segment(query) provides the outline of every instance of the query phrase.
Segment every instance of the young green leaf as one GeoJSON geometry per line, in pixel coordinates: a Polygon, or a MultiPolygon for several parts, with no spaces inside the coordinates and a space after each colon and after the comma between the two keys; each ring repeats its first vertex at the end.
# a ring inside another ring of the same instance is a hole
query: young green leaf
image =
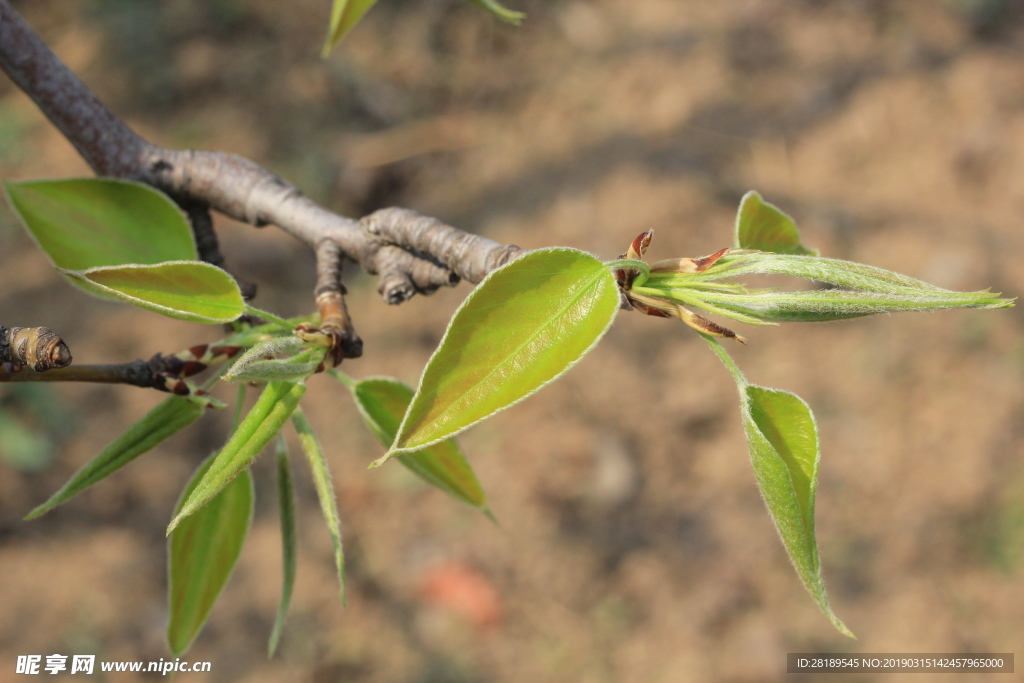
{"type": "Polygon", "coordinates": [[[84,466],[58,491],[47,501],[30,512],[25,519],[29,520],[41,516],[124,466],[197,420],[204,412],[203,402],[171,395],[118,437],[99,454],[84,466]]]}
{"type": "Polygon", "coordinates": [[[516,26],[520,25],[522,21],[526,16],[525,13],[511,10],[503,6],[496,0],[472,0],[470,1],[493,14],[501,20],[516,26]]]}
{"type": "Polygon", "coordinates": [[[376,2],[378,0],[334,0],[330,21],[328,36],[321,55],[326,58],[330,53],[343,39],[347,34],[376,2]]]}
{"type": "Polygon", "coordinates": [[[281,434],[279,433],[276,455],[277,477],[282,545],[283,571],[281,596],[278,611],[268,645],[268,658],[272,658],[275,653],[289,608],[296,572],[296,539],[295,498],[287,446],[281,434]]]}
{"type": "Polygon", "coordinates": [[[236,361],[224,375],[224,380],[230,382],[235,381],[244,375],[248,366],[264,360],[269,356],[274,356],[280,353],[295,354],[303,348],[303,341],[292,333],[285,336],[275,337],[257,342],[236,361]]]}
{"type": "Polygon", "coordinates": [[[168,535],[185,519],[210,501],[222,489],[250,465],[253,460],[280,430],[296,408],[306,389],[305,385],[286,382],[271,382],[266,387],[260,397],[214,460],[212,464],[181,506],[168,527],[168,535]]]}
{"type": "MultiPolygon", "coordinates": [[[[454,439],[448,439],[432,446],[418,451],[397,455],[398,459],[404,466],[427,482],[468,505],[490,514],[484,492],[472,468],[454,439]]],[[[366,425],[386,447],[393,442],[404,414],[414,395],[413,389],[396,379],[385,377],[373,377],[355,381],[346,378],[342,380],[352,391],[358,409],[366,425]]],[[[341,378],[340,372],[330,371],[337,377],[341,378]]]]}
{"type": "Polygon", "coordinates": [[[941,292],[893,295],[870,292],[860,292],[837,289],[824,289],[793,292],[771,292],[741,295],[695,292],[691,299],[695,304],[729,317],[774,323],[791,322],[823,322],[884,313],[937,310],[953,308],[999,308],[1012,306],[1012,301],[999,298],[998,294],[983,292],[966,293],[956,292],[951,296],[941,292]],[[973,295],[966,298],[963,294],[973,295]]]}
{"type": "Polygon", "coordinates": [[[345,577],[345,564],[339,516],[331,475],[321,448],[309,423],[299,408],[292,416],[292,421],[311,469],[322,512],[334,546],[336,566],[340,585],[340,595],[343,606],[346,602],[345,577]]]}
{"type": "Polygon", "coordinates": [[[742,198],[735,224],[735,244],[738,249],[752,249],[783,254],[808,255],[817,255],[818,251],[809,249],[801,244],[798,230],[793,219],[771,204],[764,201],[757,192],[751,191],[742,198]]]}
{"type": "Polygon", "coordinates": [[[618,288],[610,270],[595,257],[575,249],[551,248],[529,252],[488,275],[457,309],[440,344],[428,362],[418,388],[388,453],[373,465],[378,465],[399,453],[416,451],[443,441],[491,415],[523,399],[563,374],[592,348],[610,326],[619,307],[618,288]]]}
{"type": "Polygon", "coordinates": [[[741,414],[747,439],[751,462],[763,498],[794,567],[808,591],[835,628],[845,635],[855,637],[832,610],[828,600],[822,575],[815,533],[815,498],[820,451],[816,424],[810,409],[804,401],[793,393],[748,384],[726,350],[713,338],[702,335],[734,376],[740,394],[741,414]]]}
{"type": "Polygon", "coordinates": [[[100,267],[79,271],[60,269],[60,271],[90,293],[130,303],[172,318],[203,323],[223,323],[235,320],[244,312],[245,304],[236,281],[225,271],[210,264],[193,261],[177,261],[151,265],[129,265],[110,267],[100,267]]]}
{"type": "MultiPolygon", "coordinates": [[[[254,504],[254,487],[251,473],[246,470],[210,500],[204,508],[181,523],[168,538],[169,614],[167,637],[171,651],[178,657],[185,653],[205,623],[238,559],[252,519],[254,504]]],[[[178,510],[195,489],[215,461],[212,455],[196,471],[178,503],[178,510]]]]}
{"type": "Polygon", "coordinates": [[[8,181],[4,183],[9,203],[27,230],[58,269],[81,271],[97,267],[133,264],[152,265],[167,261],[196,260],[197,255],[192,232],[184,215],[168,196],[150,187],[136,182],[106,178],[74,178],[57,180],[27,181],[8,181]]]}

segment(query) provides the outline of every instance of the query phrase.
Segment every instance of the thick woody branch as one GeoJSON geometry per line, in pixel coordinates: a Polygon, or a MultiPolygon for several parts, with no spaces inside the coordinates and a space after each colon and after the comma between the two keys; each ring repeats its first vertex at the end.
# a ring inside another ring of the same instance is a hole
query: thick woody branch
{"type": "Polygon", "coordinates": [[[233,218],[258,226],[274,224],[315,249],[325,240],[336,244],[341,254],[359,263],[368,272],[381,274],[381,292],[389,303],[400,303],[416,292],[428,293],[441,286],[450,286],[462,278],[474,283],[518,253],[519,249],[466,233],[405,209],[385,209],[358,221],[330,212],[305,196],[291,184],[249,160],[234,155],[205,151],[163,149],[147,142],[125,125],[62,63],[5,0],[0,0],[0,66],[72,143],[97,174],[138,180],[163,190],[181,204],[207,206],[233,218]]]}

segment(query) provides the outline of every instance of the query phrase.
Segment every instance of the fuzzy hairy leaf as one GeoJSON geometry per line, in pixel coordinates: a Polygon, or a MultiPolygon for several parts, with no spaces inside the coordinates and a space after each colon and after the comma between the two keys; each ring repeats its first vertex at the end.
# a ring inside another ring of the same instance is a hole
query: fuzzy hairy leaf
{"type": "Polygon", "coordinates": [[[833,611],[828,600],[822,575],[815,533],[815,499],[820,451],[816,424],[811,410],[803,400],[789,392],[749,384],[724,348],[713,338],[702,335],[732,374],[740,394],[741,414],[748,444],[750,459],[760,491],[785,548],[801,580],[819,607],[837,630],[850,637],[854,636],[833,611]]]}
{"type": "Polygon", "coordinates": [[[757,192],[751,191],[742,198],[735,223],[735,244],[737,248],[750,249],[783,254],[808,255],[816,255],[818,251],[809,249],[801,244],[798,230],[793,219],[773,205],[764,201],[757,192]]]}
{"type": "Polygon", "coordinates": [[[87,488],[102,480],[194,422],[204,413],[203,404],[190,398],[171,396],[159,404],[141,419],[130,427],[84,466],[58,491],[47,501],[30,512],[25,519],[29,520],[40,516],[68,500],[87,488]]]}
{"type": "Polygon", "coordinates": [[[282,544],[282,563],[283,567],[281,596],[278,611],[268,645],[268,657],[273,657],[277,648],[289,608],[296,574],[296,537],[295,496],[288,450],[283,438],[279,432],[276,457],[277,483],[282,544]]]}
{"type": "MultiPolygon", "coordinates": [[[[490,515],[486,496],[472,468],[454,439],[448,439],[427,448],[397,456],[400,462],[423,480],[465,503],[490,515]]],[[[396,379],[385,377],[372,377],[349,383],[364,423],[386,447],[393,442],[404,414],[414,395],[414,389],[396,379]]]]}
{"type": "Polygon", "coordinates": [[[292,421],[309,464],[320,503],[322,513],[333,543],[342,604],[346,604],[345,564],[340,521],[335,494],[329,469],[321,448],[311,426],[301,410],[296,410],[292,416],[292,421]]]}
{"type": "Polygon", "coordinates": [[[176,513],[166,532],[171,533],[175,527],[210,501],[221,490],[250,465],[252,461],[277,434],[296,408],[306,389],[305,385],[287,382],[271,382],[266,387],[254,406],[246,416],[176,513]]]}
{"type": "MultiPolygon", "coordinates": [[[[247,469],[212,498],[204,508],[183,521],[168,538],[169,614],[167,637],[170,648],[177,657],[186,652],[205,623],[215,603],[232,572],[239,557],[252,520],[254,505],[254,488],[252,474],[247,469]]],[[[194,490],[214,462],[212,455],[196,471],[179,501],[178,509],[194,490]]]]}
{"type": "Polygon", "coordinates": [[[416,451],[444,440],[523,399],[563,374],[592,348],[610,326],[620,305],[617,285],[608,267],[586,252],[564,248],[550,248],[529,252],[489,274],[455,312],[441,343],[428,362],[420,382],[389,452],[375,466],[400,453],[416,451]]]}

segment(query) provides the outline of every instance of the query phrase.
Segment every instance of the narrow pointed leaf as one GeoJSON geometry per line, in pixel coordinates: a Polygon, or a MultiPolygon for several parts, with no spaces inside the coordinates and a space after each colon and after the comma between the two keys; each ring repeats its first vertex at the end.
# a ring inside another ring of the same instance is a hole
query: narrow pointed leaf
{"type": "Polygon", "coordinates": [[[57,268],[78,271],[96,267],[135,264],[152,265],[166,261],[195,260],[197,255],[192,232],[184,215],[169,197],[151,187],[135,182],[105,178],[75,178],[71,179],[32,181],[8,181],[4,183],[9,202],[27,230],[57,268]]]}
{"type": "MultiPolygon", "coordinates": [[[[488,513],[486,496],[472,468],[454,439],[448,439],[433,446],[417,451],[397,455],[402,464],[422,479],[468,505],[488,513]]],[[[386,447],[393,442],[403,416],[414,394],[413,388],[395,379],[386,377],[371,377],[352,383],[351,388],[358,408],[367,426],[386,447]]]]}
{"type": "Polygon", "coordinates": [[[811,410],[803,400],[789,392],[748,384],[732,359],[717,341],[704,335],[707,342],[729,370],[736,382],[740,393],[741,411],[752,466],[763,498],[786,550],[801,580],[819,607],[837,630],[850,637],[855,637],[832,610],[828,600],[822,575],[815,533],[815,498],[820,450],[816,424],[811,410]]]}
{"type": "Polygon", "coordinates": [[[328,466],[316,436],[301,410],[296,410],[292,417],[292,421],[309,464],[320,503],[322,513],[328,528],[333,544],[340,588],[340,595],[343,606],[346,602],[345,581],[345,564],[340,522],[335,494],[328,466]]]}
{"type": "Polygon", "coordinates": [[[941,292],[925,292],[915,295],[907,293],[895,295],[834,289],[791,292],[774,292],[745,295],[717,294],[701,294],[699,305],[712,310],[718,306],[726,311],[715,311],[730,316],[736,314],[774,323],[789,322],[822,322],[885,313],[938,310],[954,308],[1001,308],[1013,305],[1011,300],[999,299],[999,295],[986,292],[945,294],[941,292]]]}
{"type": "MultiPolygon", "coordinates": [[[[912,291],[949,292],[924,281],[892,271],[860,263],[822,257],[798,256],[760,252],[740,251],[731,253],[709,270],[677,281],[709,281],[751,273],[785,275],[814,280],[852,289],[884,293],[893,293],[904,290],[912,291]]],[[[675,276],[671,274],[654,273],[651,279],[660,278],[666,282],[671,282],[675,276]]]]}
{"type": "Polygon", "coordinates": [[[751,191],[742,198],[736,220],[735,231],[735,243],[738,248],[785,254],[806,255],[816,255],[818,251],[809,249],[801,244],[798,230],[793,219],[773,205],[764,201],[757,192],[751,191]]]}
{"type": "Polygon", "coordinates": [[[347,34],[376,2],[376,0],[334,0],[330,21],[328,36],[323,49],[323,57],[327,57],[332,50],[342,41],[347,34]]]}
{"type": "Polygon", "coordinates": [[[245,311],[245,304],[236,282],[227,272],[213,265],[194,261],[179,261],[152,265],[129,265],[113,267],[101,267],[80,271],[64,270],[60,271],[89,292],[102,297],[123,301],[173,318],[204,323],[223,323],[235,320],[245,311]]]}
{"type": "Polygon", "coordinates": [[[41,516],[121,468],[194,422],[202,415],[204,409],[202,403],[188,398],[171,396],[159,404],[145,416],[129,428],[82,468],[58,491],[47,501],[30,512],[26,520],[41,516]]]}
{"type": "Polygon", "coordinates": [[[489,416],[520,401],[563,374],[594,346],[611,324],[619,307],[619,291],[609,268],[588,253],[566,248],[551,248],[530,252],[491,273],[465,300],[451,320],[447,332],[428,363],[391,449],[376,465],[401,452],[411,452],[441,442],[489,416]]]}
{"type": "MultiPolygon", "coordinates": [[[[254,504],[253,476],[246,470],[218,493],[204,508],[181,523],[168,538],[169,614],[167,637],[171,651],[177,656],[183,655],[201,630],[238,560],[252,519],[254,504]]],[[[214,462],[212,455],[199,468],[184,491],[178,507],[189,497],[214,462]]]]}
{"type": "Polygon", "coordinates": [[[258,400],[214,460],[209,468],[181,506],[166,531],[171,534],[175,527],[210,501],[221,490],[250,465],[252,461],[277,434],[296,408],[306,389],[304,385],[285,382],[271,382],[266,387],[258,400]]]}
{"type": "Polygon", "coordinates": [[[518,26],[526,16],[525,13],[508,9],[495,0],[471,0],[472,3],[490,12],[503,21],[518,26]]]}
{"type": "Polygon", "coordinates": [[[296,538],[295,497],[288,451],[283,438],[279,433],[276,462],[283,563],[282,590],[278,611],[268,645],[268,657],[272,658],[276,651],[288,612],[296,573],[296,538]]]}

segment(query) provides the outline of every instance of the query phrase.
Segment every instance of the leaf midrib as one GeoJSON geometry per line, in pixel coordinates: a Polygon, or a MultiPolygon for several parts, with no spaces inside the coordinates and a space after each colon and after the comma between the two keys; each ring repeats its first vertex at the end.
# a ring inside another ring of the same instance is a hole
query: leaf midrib
{"type": "MultiPolygon", "coordinates": [[[[590,289],[592,284],[604,273],[603,266],[581,287],[577,291],[562,307],[555,312],[532,334],[527,337],[512,353],[508,354],[507,358],[513,357],[519,354],[523,349],[552,324],[553,321],[560,317],[577,302],[581,299],[584,293],[590,289]]],[[[508,362],[504,361],[494,366],[487,374],[458,396],[457,400],[460,400],[475,390],[497,372],[499,368],[507,366],[508,362]]],[[[436,423],[453,409],[457,401],[452,401],[447,408],[433,418],[431,422],[436,423]]],[[[436,389],[426,396],[435,396],[438,390],[436,389]]],[[[411,447],[407,445],[402,447],[411,447]]]]}

